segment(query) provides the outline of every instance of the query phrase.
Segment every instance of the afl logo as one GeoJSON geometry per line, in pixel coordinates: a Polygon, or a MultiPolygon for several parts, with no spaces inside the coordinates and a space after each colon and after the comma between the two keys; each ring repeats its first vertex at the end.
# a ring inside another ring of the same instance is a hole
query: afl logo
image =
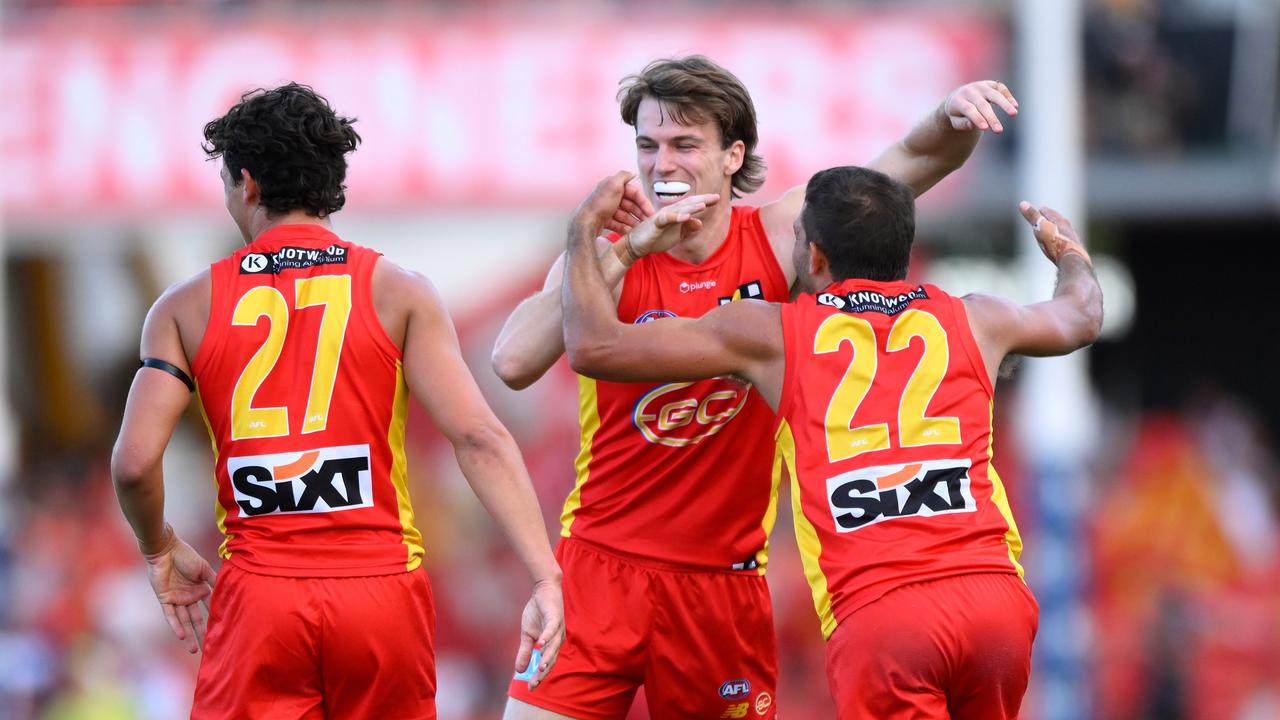
{"type": "Polygon", "coordinates": [[[242,273],[251,274],[268,272],[270,261],[267,255],[259,253],[251,253],[243,256],[240,266],[242,273]]]}
{"type": "Polygon", "coordinates": [[[734,700],[744,698],[750,694],[751,686],[750,681],[744,678],[726,681],[721,686],[719,690],[719,694],[723,699],[730,700],[734,700]]]}
{"type": "Polygon", "coordinates": [[[642,324],[656,320],[666,318],[672,318],[677,317],[675,313],[662,309],[648,310],[636,318],[633,324],[642,324]]]}
{"type": "Polygon", "coordinates": [[[638,400],[633,411],[633,425],[650,443],[674,447],[683,447],[696,444],[720,431],[744,407],[751,385],[727,378],[715,378],[694,383],[686,382],[667,384],[653,389],[638,400]]]}

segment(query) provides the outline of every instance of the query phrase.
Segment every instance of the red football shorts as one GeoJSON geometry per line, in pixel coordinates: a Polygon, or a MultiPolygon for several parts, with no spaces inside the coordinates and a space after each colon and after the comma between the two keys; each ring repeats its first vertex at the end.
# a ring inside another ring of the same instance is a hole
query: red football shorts
{"type": "Polygon", "coordinates": [[[224,563],[212,598],[208,632],[197,677],[192,719],[292,720],[296,719],[435,719],[434,602],[425,571],[353,578],[300,578],[259,575],[224,563]]]}
{"type": "Polygon", "coordinates": [[[840,720],[950,719],[957,720],[1009,720],[1016,718],[1028,681],[1033,640],[1037,630],[1039,607],[1027,586],[1014,574],[988,573],[958,576],[901,586],[844,618],[830,637],[827,649],[828,677],[840,720]]]}
{"type": "Polygon", "coordinates": [[[531,693],[525,681],[512,681],[508,692],[511,698],[582,720],[605,720],[625,718],[639,686],[643,685],[652,718],[774,718],[777,663],[771,601],[765,578],[755,573],[722,573],[675,570],[619,557],[580,539],[564,538],[555,549],[562,570],[567,634],[558,659],[544,683],[531,693]]]}

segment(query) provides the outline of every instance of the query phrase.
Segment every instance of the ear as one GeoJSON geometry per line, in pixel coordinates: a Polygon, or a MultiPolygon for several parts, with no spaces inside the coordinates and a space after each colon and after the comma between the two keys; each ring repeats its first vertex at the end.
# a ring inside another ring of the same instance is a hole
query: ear
{"type": "Polygon", "coordinates": [[[725,152],[723,169],[725,177],[730,177],[737,172],[743,165],[745,158],[745,144],[740,140],[733,142],[725,152]]]}
{"type": "Polygon", "coordinates": [[[261,187],[246,168],[241,168],[241,184],[239,191],[243,193],[243,201],[246,206],[251,206],[256,205],[260,202],[261,196],[261,187]]]}
{"type": "Polygon", "coordinates": [[[830,269],[827,259],[827,254],[821,251],[822,249],[813,243],[809,243],[809,274],[816,278],[824,277],[830,269]]]}

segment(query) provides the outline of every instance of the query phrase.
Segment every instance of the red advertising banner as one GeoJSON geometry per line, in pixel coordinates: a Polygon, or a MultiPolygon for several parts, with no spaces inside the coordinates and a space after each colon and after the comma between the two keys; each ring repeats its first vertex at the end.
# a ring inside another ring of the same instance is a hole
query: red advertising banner
{"type": "Polygon", "coordinates": [[[525,18],[346,15],[307,21],[179,19],[127,25],[109,15],[92,22],[13,23],[4,31],[0,67],[5,103],[0,109],[0,160],[4,168],[2,209],[10,219],[218,210],[222,200],[216,165],[207,162],[200,148],[202,124],[222,113],[247,89],[295,80],[315,86],[341,113],[356,116],[364,143],[352,158],[348,193],[354,209],[402,211],[443,206],[528,206],[573,204],[599,177],[615,169],[634,167],[633,130],[620,122],[615,97],[619,80],[657,57],[701,52],[718,61],[741,77],[755,98],[770,180],[761,197],[770,198],[824,166],[868,161],[960,83],[995,75],[1004,51],[1002,29],[992,17],[980,14],[869,12],[795,16],[774,11],[730,16],[525,18]]]}

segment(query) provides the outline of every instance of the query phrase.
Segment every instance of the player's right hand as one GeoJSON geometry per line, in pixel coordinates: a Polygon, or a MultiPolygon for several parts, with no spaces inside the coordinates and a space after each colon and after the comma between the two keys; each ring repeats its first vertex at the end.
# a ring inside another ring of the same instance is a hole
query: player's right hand
{"type": "Polygon", "coordinates": [[[674,247],[683,238],[700,230],[703,225],[697,214],[720,201],[720,196],[716,194],[701,194],[682,198],[677,202],[665,207],[636,227],[629,235],[630,248],[638,256],[667,251],[674,247]]]}
{"type": "Polygon", "coordinates": [[[516,673],[526,670],[535,645],[541,650],[541,661],[529,683],[530,690],[535,689],[544,679],[554,664],[565,635],[563,599],[560,583],[553,581],[543,581],[536,584],[532,596],[522,612],[520,645],[515,661],[516,673]]]}
{"type": "Polygon", "coordinates": [[[1038,209],[1025,200],[1019,203],[1019,211],[1032,227],[1038,244],[1047,258],[1056,265],[1060,263],[1063,256],[1070,253],[1079,254],[1091,268],[1092,260],[1079,238],[1078,234],[1067,218],[1051,208],[1044,206],[1038,209]]]}
{"type": "Polygon", "coordinates": [[[148,564],[149,581],[172,630],[190,653],[196,653],[203,647],[207,620],[208,599],[212,592],[216,576],[210,564],[189,545],[175,536],[170,547],[153,555],[144,556],[148,564]]]}
{"type": "MultiPolygon", "coordinates": [[[[637,183],[632,183],[635,174],[625,171],[620,171],[601,180],[588,196],[580,203],[573,216],[573,222],[578,225],[588,225],[594,230],[589,234],[592,238],[612,222],[616,225],[626,225],[617,219],[618,214],[633,214],[624,210],[624,200],[635,206],[634,198],[628,198],[628,187],[633,188],[632,195],[636,192],[643,194],[637,183]]],[[[632,209],[643,211],[638,206],[632,209]]]]}

